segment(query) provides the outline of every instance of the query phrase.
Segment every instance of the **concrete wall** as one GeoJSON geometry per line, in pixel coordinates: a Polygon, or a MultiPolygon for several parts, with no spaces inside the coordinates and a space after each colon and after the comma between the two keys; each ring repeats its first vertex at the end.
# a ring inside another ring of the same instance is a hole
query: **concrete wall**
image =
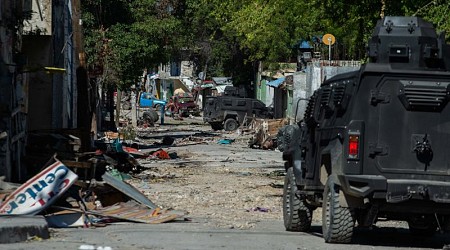
{"type": "Polygon", "coordinates": [[[181,72],[180,77],[189,77],[187,78],[193,77],[193,62],[189,61],[181,61],[181,72]]]}
{"type": "Polygon", "coordinates": [[[295,119],[300,120],[303,116],[304,110],[306,110],[307,101],[301,99],[309,99],[310,95],[309,87],[306,80],[307,78],[307,74],[303,72],[296,72],[294,75],[294,79],[293,88],[294,86],[293,95],[293,101],[292,106],[293,108],[292,113],[292,117],[295,119]]]}
{"type": "Polygon", "coordinates": [[[347,72],[358,70],[361,66],[360,62],[350,61],[351,62],[343,61],[336,61],[335,64],[337,66],[327,66],[322,64],[320,61],[313,63],[309,63],[307,69],[306,67],[305,73],[301,72],[296,72],[294,75],[294,82],[293,107],[293,112],[292,116],[296,116],[294,115],[297,114],[297,121],[302,120],[307,105],[307,101],[300,99],[309,99],[316,89],[318,89],[324,80],[332,77],[335,75],[347,72]],[[296,107],[298,102],[298,108],[296,107]]]}
{"type": "Polygon", "coordinates": [[[27,20],[24,24],[24,34],[33,34],[48,35],[52,35],[52,0],[38,0],[40,1],[32,0],[24,0],[30,2],[30,9],[25,9],[25,11],[31,11],[33,14],[31,20],[27,20]]]}

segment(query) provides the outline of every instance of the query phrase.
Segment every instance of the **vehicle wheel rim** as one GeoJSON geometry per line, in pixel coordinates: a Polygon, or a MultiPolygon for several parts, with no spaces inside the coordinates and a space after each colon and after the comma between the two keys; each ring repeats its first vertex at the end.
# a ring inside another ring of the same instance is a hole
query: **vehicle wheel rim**
{"type": "Polygon", "coordinates": [[[233,131],[237,129],[237,125],[236,121],[232,120],[230,120],[226,122],[226,130],[231,131],[233,131]]]}

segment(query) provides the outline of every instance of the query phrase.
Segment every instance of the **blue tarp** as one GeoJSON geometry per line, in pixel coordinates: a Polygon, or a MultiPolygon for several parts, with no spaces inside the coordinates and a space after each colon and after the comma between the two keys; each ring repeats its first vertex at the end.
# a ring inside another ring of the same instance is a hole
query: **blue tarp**
{"type": "Polygon", "coordinates": [[[278,87],[285,81],[285,77],[281,77],[283,78],[279,78],[273,81],[271,81],[265,84],[272,87],[278,87]]]}
{"type": "Polygon", "coordinates": [[[304,41],[304,40],[300,43],[299,48],[302,49],[312,49],[312,47],[309,43],[308,41],[304,41]]]}

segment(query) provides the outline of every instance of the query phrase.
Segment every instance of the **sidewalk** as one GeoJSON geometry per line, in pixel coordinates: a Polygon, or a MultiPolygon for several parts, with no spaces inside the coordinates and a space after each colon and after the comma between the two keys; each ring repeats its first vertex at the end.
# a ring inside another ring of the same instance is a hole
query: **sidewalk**
{"type": "Polygon", "coordinates": [[[21,216],[0,216],[0,244],[22,242],[34,237],[37,237],[43,239],[49,239],[49,232],[47,223],[43,216],[21,216]]]}

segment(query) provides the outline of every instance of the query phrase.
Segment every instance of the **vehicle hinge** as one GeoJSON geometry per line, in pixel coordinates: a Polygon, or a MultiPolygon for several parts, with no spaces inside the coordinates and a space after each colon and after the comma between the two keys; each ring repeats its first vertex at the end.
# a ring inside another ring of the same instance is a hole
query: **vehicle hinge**
{"type": "Polygon", "coordinates": [[[371,90],[370,98],[370,102],[371,104],[376,106],[379,103],[383,103],[383,104],[391,102],[390,101],[390,95],[379,91],[380,90],[371,90]]]}
{"type": "Polygon", "coordinates": [[[388,154],[388,147],[386,146],[380,146],[375,143],[369,143],[369,156],[373,158],[373,157],[378,156],[383,156],[388,154]]]}

